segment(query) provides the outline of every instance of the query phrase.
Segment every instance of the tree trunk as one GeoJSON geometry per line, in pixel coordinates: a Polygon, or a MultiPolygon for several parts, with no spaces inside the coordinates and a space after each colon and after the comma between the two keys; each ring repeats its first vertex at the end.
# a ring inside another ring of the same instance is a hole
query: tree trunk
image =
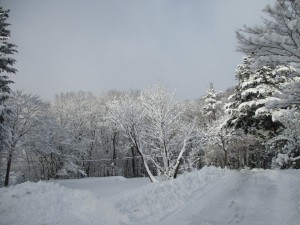
{"type": "Polygon", "coordinates": [[[180,161],[178,165],[175,170],[175,172],[173,178],[176,179],[177,177],[178,172],[181,164],[182,163],[182,159],[180,159],[180,161]]]}
{"type": "Polygon", "coordinates": [[[6,172],[5,181],[5,186],[8,186],[9,182],[9,178],[11,166],[12,160],[12,153],[10,153],[8,157],[6,172]]]}
{"type": "MultiPolygon", "coordinates": [[[[91,161],[90,161],[92,158],[92,154],[95,144],[96,131],[95,128],[91,131],[92,140],[93,140],[90,147],[89,154],[89,159],[87,168],[86,173],[87,173],[87,177],[90,177],[91,173],[91,161]]],[[[93,122],[92,120],[91,123],[91,127],[94,127],[93,122]]]]}
{"type": "Polygon", "coordinates": [[[135,156],[134,147],[131,147],[132,157],[132,167],[133,177],[137,177],[136,164],[135,159],[136,161],[135,156]]]}
{"type": "Polygon", "coordinates": [[[150,170],[150,168],[149,168],[145,159],[144,156],[140,150],[137,146],[136,144],[137,153],[138,152],[141,157],[143,164],[147,172],[147,174],[151,182],[158,182],[155,178],[150,170]]]}
{"type": "Polygon", "coordinates": [[[86,171],[87,177],[90,177],[90,164],[92,163],[88,162],[88,165],[86,171]]]}
{"type": "Polygon", "coordinates": [[[113,163],[112,170],[112,175],[114,176],[118,175],[116,173],[116,165],[117,161],[116,160],[117,156],[116,151],[116,138],[117,134],[116,131],[113,135],[112,141],[113,147],[113,155],[112,159],[113,163]]]}
{"type": "Polygon", "coordinates": [[[227,167],[228,165],[228,154],[227,150],[224,150],[224,159],[225,163],[224,161],[224,167],[227,167]]]}
{"type": "Polygon", "coordinates": [[[222,148],[224,152],[224,167],[227,167],[228,165],[228,151],[226,149],[226,144],[224,139],[225,138],[221,136],[222,148]]]}
{"type": "Polygon", "coordinates": [[[91,164],[91,160],[90,162],[91,158],[94,144],[94,142],[92,142],[89,153],[89,159],[88,157],[89,161],[88,160],[87,165],[88,163],[86,171],[87,177],[90,177],[91,164]]]}

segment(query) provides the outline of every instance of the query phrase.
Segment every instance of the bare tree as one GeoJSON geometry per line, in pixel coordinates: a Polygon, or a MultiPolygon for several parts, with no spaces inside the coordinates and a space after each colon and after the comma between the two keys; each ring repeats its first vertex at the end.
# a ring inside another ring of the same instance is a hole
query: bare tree
{"type": "Polygon", "coordinates": [[[145,90],[140,97],[144,110],[145,115],[144,119],[145,123],[144,142],[145,142],[147,158],[154,164],[157,171],[161,178],[164,179],[176,178],[180,165],[182,162],[182,158],[187,149],[187,146],[191,141],[195,134],[194,123],[186,118],[183,117],[185,109],[184,105],[179,103],[175,99],[175,92],[169,92],[160,86],[156,86],[156,87],[145,90]]]}
{"type": "Polygon", "coordinates": [[[156,174],[162,179],[176,178],[180,166],[184,155],[193,139],[197,134],[192,120],[184,116],[185,107],[174,99],[175,93],[170,92],[159,86],[148,89],[143,92],[137,97],[133,95],[126,94],[119,99],[109,102],[109,105],[111,113],[110,117],[115,123],[120,125],[121,129],[123,130],[130,141],[131,145],[128,149],[134,147],[142,159],[148,175],[151,181],[156,182],[157,180],[153,175],[151,168],[153,168],[156,174]]]}
{"type": "Polygon", "coordinates": [[[157,182],[157,180],[154,176],[149,167],[147,163],[147,158],[145,154],[144,144],[142,140],[143,124],[144,113],[139,100],[136,96],[128,94],[124,94],[124,95],[117,99],[111,101],[107,103],[110,110],[109,118],[113,121],[118,124],[125,134],[131,144],[130,148],[133,147],[136,149],[142,160],[144,166],[147,172],[149,179],[153,182],[157,182]]]}
{"type": "Polygon", "coordinates": [[[7,151],[7,161],[5,181],[5,186],[9,185],[9,178],[12,162],[13,157],[16,150],[18,146],[16,145],[24,144],[26,136],[27,135],[34,130],[34,128],[40,125],[40,121],[39,118],[46,107],[46,104],[42,102],[38,96],[29,94],[25,94],[20,91],[15,91],[17,92],[12,92],[11,97],[7,100],[7,104],[12,111],[11,115],[9,117],[9,122],[12,129],[13,130],[12,134],[12,142],[9,149],[7,151]]]}

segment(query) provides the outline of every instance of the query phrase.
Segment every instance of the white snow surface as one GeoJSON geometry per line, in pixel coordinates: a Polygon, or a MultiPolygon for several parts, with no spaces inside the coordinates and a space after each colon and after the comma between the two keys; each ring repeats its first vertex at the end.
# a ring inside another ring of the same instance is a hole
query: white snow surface
{"type": "Polygon", "coordinates": [[[66,225],[70,224],[75,225],[80,225],[109,224],[116,225],[122,222],[128,222],[127,216],[119,213],[111,202],[109,202],[95,198],[92,192],[81,190],[73,190],[53,183],[40,182],[36,183],[28,182],[8,188],[2,188],[0,194],[0,225],[66,225]]]}
{"type": "Polygon", "coordinates": [[[298,225],[300,218],[300,170],[251,170],[233,171],[212,167],[206,167],[201,170],[182,175],[178,179],[157,183],[152,183],[146,178],[140,178],[128,179],[121,177],[93,178],[87,178],[75,180],[65,180],[50,182],[28,182],[7,188],[0,188],[0,225],[50,225],[54,224],[111,225],[188,225],[268,225],[298,225]]]}

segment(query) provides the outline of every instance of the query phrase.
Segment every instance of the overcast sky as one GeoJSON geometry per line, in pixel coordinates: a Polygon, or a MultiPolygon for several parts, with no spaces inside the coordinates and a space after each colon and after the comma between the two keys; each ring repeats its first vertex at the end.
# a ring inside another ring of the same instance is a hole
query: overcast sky
{"type": "Polygon", "coordinates": [[[236,66],[242,62],[242,54],[235,51],[236,47],[235,30],[239,28],[244,24],[253,25],[261,23],[262,11],[266,4],[274,2],[274,0],[134,0],[2,0],[5,9],[11,9],[9,21],[11,24],[12,42],[18,45],[18,50],[16,67],[18,72],[13,79],[15,83],[11,88],[41,95],[44,100],[51,100],[57,93],[69,91],[91,91],[97,95],[112,89],[122,90],[137,89],[142,89],[160,82],[170,89],[176,89],[178,99],[194,99],[204,94],[210,82],[214,83],[216,89],[220,91],[235,85],[234,73],[236,66]]]}

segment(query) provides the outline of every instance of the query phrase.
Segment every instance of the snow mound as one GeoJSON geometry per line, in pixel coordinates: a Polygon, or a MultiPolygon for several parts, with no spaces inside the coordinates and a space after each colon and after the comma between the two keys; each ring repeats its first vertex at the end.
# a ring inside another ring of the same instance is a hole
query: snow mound
{"type": "Polygon", "coordinates": [[[120,214],[111,203],[95,198],[91,192],[66,188],[54,183],[39,182],[37,183],[28,182],[7,188],[0,188],[0,220],[2,225],[53,225],[51,224],[62,225],[68,224],[77,225],[88,225],[92,224],[105,225],[113,225],[121,223],[127,223],[129,219],[125,216],[120,214]]]}
{"type": "Polygon", "coordinates": [[[185,204],[192,199],[195,193],[203,191],[209,185],[214,185],[227,175],[233,173],[233,171],[214,167],[205,167],[200,170],[179,176],[178,179],[157,183],[153,183],[144,187],[137,189],[133,192],[121,197],[116,203],[119,210],[129,217],[130,221],[130,224],[155,224],[166,215],[171,213],[185,204]]]}
{"type": "Polygon", "coordinates": [[[0,224],[3,225],[98,225],[138,225],[157,224],[163,218],[188,204],[196,196],[200,200],[211,188],[217,185],[230,174],[234,173],[233,171],[212,167],[204,167],[202,170],[180,175],[177,179],[158,183],[153,183],[136,188],[128,183],[131,180],[122,177],[92,178],[88,178],[73,180],[64,180],[59,182],[65,183],[69,187],[65,187],[53,182],[40,182],[36,183],[28,182],[7,188],[0,188],[0,224]],[[114,190],[115,196],[107,196],[107,188],[114,190]],[[124,187],[124,193],[119,193],[115,186],[120,186],[124,187]],[[90,191],[85,190],[88,186],[90,191]]]}

